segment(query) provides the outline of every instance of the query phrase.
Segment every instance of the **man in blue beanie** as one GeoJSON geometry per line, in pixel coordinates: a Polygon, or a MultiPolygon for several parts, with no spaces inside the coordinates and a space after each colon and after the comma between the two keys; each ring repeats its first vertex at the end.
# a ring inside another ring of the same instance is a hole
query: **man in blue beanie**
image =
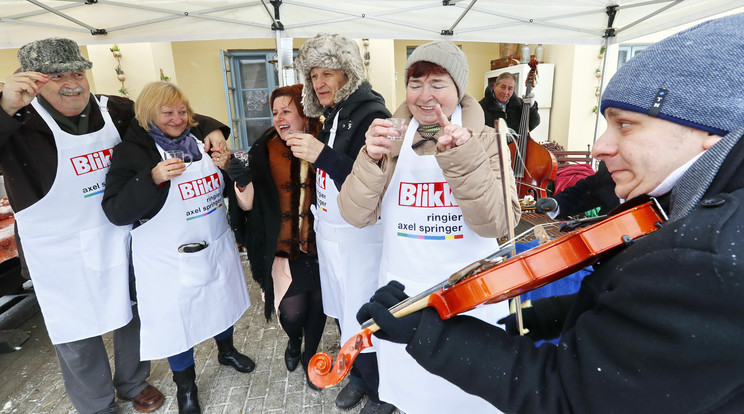
{"type": "Polygon", "coordinates": [[[607,86],[600,106],[609,126],[594,146],[594,156],[605,162],[616,184],[616,196],[626,200],[645,195],[656,197],[670,218],[662,227],[613,254],[603,256],[594,273],[584,279],[579,292],[570,301],[546,300],[542,309],[549,308],[550,318],[540,318],[540,303],[536,303],[535,331],[559,333],[559,343],[535,346],[531,337],[511,337],[503,330],[467,316],[457,316],[443,321],[431,307],[396,320],[386,309],[406,296],[397,281],[381,288],[359,312],[358,318],[373,318],[382,329],[377,334],[388,340],[407,344],[406,349],[424,368],[483,398],[506,413],[744,413],[744,356],[739,351],[744,335],[744,246],[740,241],[744,226],[744,129],[744,64],[744,13],[704,23],[674,35],[644,50],[620,69],[607,86]]]}

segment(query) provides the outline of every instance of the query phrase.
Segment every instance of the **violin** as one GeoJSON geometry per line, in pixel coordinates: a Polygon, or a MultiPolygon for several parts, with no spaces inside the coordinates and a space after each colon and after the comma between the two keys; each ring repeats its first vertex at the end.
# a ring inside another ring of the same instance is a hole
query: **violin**
{"type": "MultiPolygon", "coordinates": [[[[536,199],[547,196],[547,184],[554,179],[557,173],[557,161],[552,153],[544,147],[533,140],[529,135],[529,125],[530,103],[524,103],[520,122],[519,135],[516,141],[509,144],[513,170],[516,181],[518,195],[520,199],[530,194],[536,199]]],[[[535,83],[538,62],[535,58],[528,63],[531,69],[526,78],[526,88],[525,98],[530,94],[535,83]]]]}
{"type": "MultiPolygon", "coordinates": [[[[599,260],[603,255],[611,253],[660,228],[667,219],[666,215],[655,199],[639,197],[622,206],[608,218],[582,229],[578,230],[517,255],[505,258],[515,247],[507,243],[494,253],[461,269],[439,284],[390,308],[391,313],[398,318],[428,307],[433,307],[442,319],[447,319],[480,306],[498,302],[520,295],[571,274],[599,260]]],[[[379,329],[372,319],[362,324],[362,330],[348,340],[341,348],[335,360],[327,353],[318,353],[309,360],[308,377],[318,387],[327,388],[340,382],[349,372],[355,359],[363,349],[372,346],[371,335],[379,329]]]]}

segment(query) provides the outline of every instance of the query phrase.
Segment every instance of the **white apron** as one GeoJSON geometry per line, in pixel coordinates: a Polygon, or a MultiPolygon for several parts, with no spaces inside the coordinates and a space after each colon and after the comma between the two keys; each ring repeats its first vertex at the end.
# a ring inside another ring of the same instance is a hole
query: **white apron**
{"type": "MultiPolygon", "coordinates": [[[[422,156],[415,154],[411,146],[418,123],[414,117],[408,127],[393,176],[382,201],[382,218],[384,230],[383,251],[380,272],[380,286],[396,280],[404,284],[408,295],[413,296],[448,278],[455,271],[494,252],[498,246],[496,239],[482,238],[472,231],[465,222],[434,155],[422,156]]],[[[375,340],[377,349],[380,378],[379,396],[382,401],[389,402],[408,414],[425,413],[499,413],[496,409],[484,399],[469,394],[442,378],[431,374],[423,368],[406,352],[403,344],[375,340]]],[[[507,304],[495,304],[466,313],[494,324],[502,316],[508,314],[507,304]]],[[[452,117],[452,123],[461,124],[461,109],[459,105],[452,117]]]]}
{"type": "MultiPolygon", "coordinates": [[[[316,238],[320,271],[321,291],[325,315],[338,319],[341,331],[341,344],[360,331],[360,325],[356,319],[356,313],[363,304],[367,302],[378,287],[379,261],[382,250],[382,227],[379,223],[362,229],[350,225],[341,217],[337,203],[338,191],[331,177],[321,169],[316,170],[316,193],[317,201],[314,209],[316,238]]],[[[335,140],[338,118],[337,114],[332,127],[328,144],[331,148],[335,140]]],[[[368,348],[364,352],[370,352],[374,349],[368,348]]]]}
{"type": "Polygon", "coordinates": [[[52,132],[57,149],[57,170],[54,182],[48,193],[40,200],[15,215],[26,261],[51,342],[55,344],[66,343],[100,335],[125,325],[132,318],[129,288],[129,226],[114,226],[106,217],[101,207],[101,200],[113,148],[121,139],[108,112],[106,96],[101,98],[99,105],[105,124],[101,130],[83,135],[72,135],[62,131],[49,113],[34,99],[32,104],[52,132]]]}
{"type": "Polygon", "coordinates": [[[171,180],[169,193],[164,205],[155,216],[132,231],[132,255],[135,272],[138,306],[141,323],[140,355],[142,360],[154,360],[178,354],[232,326],[242,315],[250,304],[235,238],[227,222],[223,196],[224,182],[220,171],[203,150],[203,144],[199,143],[202,159],[191,164],[183,174],[171,180]],[[207,242],[207,247],[197,252],[183,253],[178,251],[179,245],[202,242],[207,242]]]}

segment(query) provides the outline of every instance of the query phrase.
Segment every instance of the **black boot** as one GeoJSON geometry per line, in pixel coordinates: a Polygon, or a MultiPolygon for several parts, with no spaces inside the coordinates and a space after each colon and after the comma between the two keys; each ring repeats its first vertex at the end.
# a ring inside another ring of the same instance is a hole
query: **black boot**
{"type": "Polygon", "coordinates": [[[285,363],[287,370],[291,372],[295,370],[300,362],[301,352],[301,343],[302,339],[297,340],[290,339],[285,350],[284,359],[285,357],[285,363]],[[293,342],[297,344],[295,347],[293,344],[293,342]]]}
{"type": "Polygon", "coordinates": [[[181,371],[173,371],[173,380],[177,386],[177,390],[178,414],[201,414],[201,410],[199,404],[197,394],[198,390],[195,381],[195,367],[193,365],[186,369],[181,371]]]}
{"type": "Polygon", "coordinates": [[[239,372],[248,373],[255,369],[255,362],[249,357],[238,352],[233,345],[233,336],[231,335],[224,339],[216,341],[218,349],[218,362],[222,365],[227,365],[231,366],[239,372]]]}

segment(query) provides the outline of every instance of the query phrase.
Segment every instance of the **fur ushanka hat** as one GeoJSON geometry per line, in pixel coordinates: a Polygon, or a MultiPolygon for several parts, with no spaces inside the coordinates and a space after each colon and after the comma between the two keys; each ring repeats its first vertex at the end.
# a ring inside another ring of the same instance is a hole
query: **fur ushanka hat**
{"type": "Polygon", "coordinates": [[[298,71],[303,77],[304,81],[302,104],[305,114],[309,117],[320,117],[323,113],[324,107],[318,99],[314,91],[310,73],[313,68],[341,69],[348,79],[347,83],[336,92],[334,99],[335,104],[344,101],[361,85],[364,79],[364,69],[358,45],[353,41],[341,35],[335,34],[325,34],[321,33],[303,43],[299,50],[295,64],[298,71]]]}
{"type": "Polygon", "coordinates": [[[33,71],[45,74],[71,72],[91,69],[92,63],[81,55],[79,47],[73,40],[64,38],[48,38],[29,43],[21,47],[18,51],[17,56],[23,72],[33,71]]]}

